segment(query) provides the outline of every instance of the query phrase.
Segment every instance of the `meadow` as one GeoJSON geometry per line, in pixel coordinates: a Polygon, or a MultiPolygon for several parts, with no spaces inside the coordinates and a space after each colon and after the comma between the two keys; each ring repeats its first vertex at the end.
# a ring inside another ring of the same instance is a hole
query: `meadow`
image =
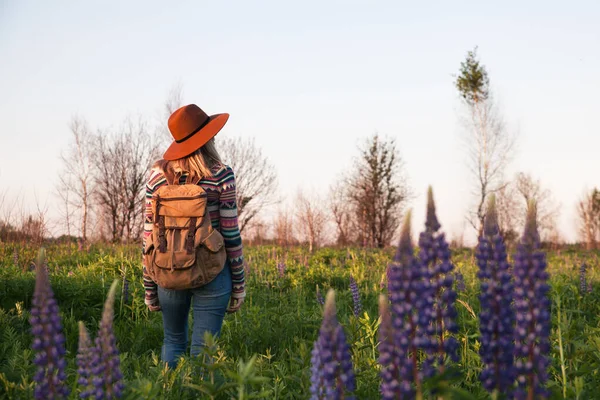
{"type": "MultiPolygon", "coordinates": [[[[262,398],[277,399],[306,399],[310,397],[311,352],[323,318],[323,306],[318,300],[318,292],[324,296],[329,287],[336,292],[337,317],[344,329],[351,351],[357,386],[357,399],[378,399],[380,382],[378,358],[378,296],[386,291],[383,281],[395,249],[374,250],[321,248],[310,255],[303,247],[286,248],[274,246],[246,247],[248,296],[240,312],[226,316],[221,337],[208,345],[203,358],[185,358],[173,372],[164,368],[159,358],[162,341],[162,322],[160,313],[150,313],[144,304],[139,246],[92,245],[88,250],[79,250],[75,244],[46,245],[47,263],[52,287],[60,309],[66,338],[67,360],[67,378],[73,399],[78,398],[76,357],[78,342],[78,321],[83,321],[91,335],[95,337],[108,290],[115,278],[121,282],[115,305],[114,327],[125,382],[124,399],[262,398]],[[353,315],[354,304],[349,286],[351,276],[357,281],[362,308],[358,316],[353,315]]],[[[547,252],[552,313],[551,348],[548,386],[554,399],[600,399],[600,277],[598,253],[575,250],[547,252]],[[581,288],[579,267],[583,262],[588,265],[585,290],[581,288]]],[[[36,245],[0,243],[0,399],[32,399],[35,373],[29,319],[35,280],[33,267],[38,251],[36,245]]],[[[481,362],[479,354],[479,284],[473,250],[453,250],[453,261],[464,280],[464,287],[457,287],[457,312],[459,359],[452,367],[455,374],[448,378],[454,393],[443,398],[490,399],[480,382],[481,362]]]]}

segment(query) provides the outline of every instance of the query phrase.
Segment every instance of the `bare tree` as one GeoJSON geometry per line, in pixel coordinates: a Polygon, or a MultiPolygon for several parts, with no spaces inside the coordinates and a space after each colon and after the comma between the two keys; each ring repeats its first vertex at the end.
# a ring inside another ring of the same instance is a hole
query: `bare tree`
{"type": "Polygon", "coordinates": [[[41,244],[49,232],[48,220],[47,220],[46,216],[48,209],[48,204],[41,206],[37,195],[35,195],[36,208],[34,213],[26,212],[22,204],[20,209],[21,215],[21,223],[19,229],[22,238],[27,240],[36,244],[41,244]]]}
{"type": "Polygon", "coordinates": [[[543,241],[547,241],[550,236],[556,236],[556,221],[559,215],[560,209],[559,205],[555,203],[551,192],[547,189],[543,188],[539,179],[535,179],[530,175],[522,172],[517,174],[515,181],[516,190],[522,199],[521,204],[521,209],[518,214],[520,218],[519,222],[521,226],[525,226],[526,212],[526,207],[530,200],[534,200],[536,204],[538,223],[538,228],[543,241]]]}
{"type": "Polygon", "coordinates": [[[347,191],[347,197],[352,207],[352,214],[356,220],[355,225],[360,229],[359,239],[367,246],[375,246],[381,248],[389,244],[399,225],[402,209],[409,197],[410,191],[403,172],[403,163],[399,155],[394,139],[382,140],[377,133],[368,138],[360,149],[360,155],[354,164],[348,179],[347,191]]]}
{"type": "Polygon", "coordinates": [[[168,127],[168,120],[172,113],[184,105],[183,102],[183,85],[181,82],[177,82],[172,85],[168,92],[162,108],[158,114],[159,121],[156,135],[155,138],[158,145],[166,145],[173,140],[168,127]]]}
{"type": "MultiPolygon", "coordinates": [[[[63,164],[63,169],[59,177],[59,182],[57,190],[62,201],[64,201],[67,207],[66,214],[71,216],[70,208],[80,210],[80,219],[79,232],[84,242],[87,240],[88,230],[88,225],[92,199],[94,191],[93,169],[92,156],[94,143],[93,136],[88,127],[86,121],[78,117],[73,117],[70,124],[70,128],[72,135],[72,140],[66,152],[61,155],[61,159],[63,164]]],[[[68,231],[70,231],[70,218],[66,222],[68,231]]]]}
{"type": "Polygon", "coordinates": [[[336,239],[335,241],[338,246],[346,246],[354,241],[356,236],[355,234],[356,230],[352,228],[356,218],[353,218],[352,205],[348,197],[349,194],[345,185],[345,179],[339,179],[330,187],[329,202],[329,207],[336,230],[336,239]]]}
{"type": "Polygon", "coordinates": [[[245,239],[245,243],[252,245],[262,245],[267,238],[268,224],[261,220],[255,220],[251,226],[246,229],[245,239]]]}
{"type": "Polygon", "coordinates": [[[590,191],[585,193],[577,205],[577,210],[579,221],[579,231],[581,239],[586,243],[588,249],[593,249],[597,248],[600,234],[600,191],[595,188],[590,191]]]}
{"type": "Polygon", "coordinates": [[[301,240],[307,242],[309,246],[309,252],[312,252],[314,247],[319,247],[321,242],[327,220],[326,210],[322,207],[323,201],[319,196],[314,194],[309,196],[300,189],[297,194],[295,207],[296,213],[297,229],[301,240]]]}
{"type": "Polygon", "coordinates": [[[158,148],[148,131],[148,127],[142,119],[127,118],[117,134],[109,135],[98,135],[97,140],[97,149],[95,158],[96,172],[97,196],[99,208],[106,222],[104,229],[113,242],[122,241],[128,242],[138,239],[141,233],[142,225],[143,204],[146,180],[151,164],[157,158],[158,148]]]}
{"type": "Polygon", "coordinates": [[[73,221],[75,210],[71,205],[70,196],[71,198],[71,192],[68,187],[63,181],[59,180],[56,189],[56,194],[59,198],[61,202],[59,206],[59,219],[64,221],[64,228],[66,228],[65,234],[69,237],[71,237],[73,226],[73,221]]]}
{"type": "Polygon", "coordinates": [[[176,82],[170,89],[166,100],[164,104],[164,111],[165,121],[172,113],[183,105],[183,84],[180,82],[176,82]]]}
{"type": "Polygon", "coordinates": [[[519,231],[524,224],[522,213],[526,213],[527,201],[523,205],[520,200],[515,184],[508,183],[500,188],[494,193],[495,197],[495,204],[497,216],[497,220],[500,231],[506,243],[514,243],[519,237],[519,231]]]}
{"type": "Polygon", "coordinates": [[[16,195],[11,201],[8,196],[8,190],[0,195],[0,211],[2,214],[0,217],[0,240],[5,242],[19,240],[20,238],[18,214],[18,204],[21,197],[20,194],[16,195]]]}
{"type": "Polygon", "coordinates": [[[293,215],[286,209],[279,209],[278,213],[273,222],[274,233],[274,237],[277,241],[280,246],[286,246],[292,245],[295,241],[294,231],[293,226],[294,226],[293,215]]]}
{"type": "Polygon", "coordinates": [[[468,151],[468,162],[469,168],[476,182],[476,189],[475,193],[476,201],[475,209],[469,213],[468,220],[479,233],[482,228],[485,215],[485,206],[488,196],[501,190],[506,184],[504,177],[504,172],[511,159],[515,144],[515,136],[508,131],[491,94],[489,80],[485,66],[481,65],[476,56],[477,47],[474,51],[469,51],[465,61],[461,63],[460,71],[455,83],[456,88],[461,96],[467,112],[464,124],[467,131],[466,144],[468,151]]]}
{"type": "Polygon", "coordinates": [[[274,167],[262,153],[261,149],[255,144],[254,138],[243,139],[239,137],[231,138],[218,139],[218,148],[224,162],[232,168],[235,174],[236,182],[238,216],[241,232],[245,229],[264,209],[279,202],[276,196],[277,184],[277,176],[274,167]]]}

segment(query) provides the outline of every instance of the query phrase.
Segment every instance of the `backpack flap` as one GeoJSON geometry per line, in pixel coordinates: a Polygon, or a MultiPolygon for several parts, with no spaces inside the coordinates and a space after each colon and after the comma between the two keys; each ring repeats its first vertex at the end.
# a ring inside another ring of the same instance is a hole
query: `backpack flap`
{"type": "Polygon", "coordinates": [[[156,222],[159,216],[179,218],[186,217],[204,217],[207,203],[207,194],[200,186],[192,185],[179,185],[175,186],[166,186],[159,188],[153,197],[153,211],[156,222]]]}
{"type": "Polygon", "coordinates": [[[201,187],[194,185],[180,185],[178,186],[168,186],[160,188],[154,196],[155,223],[153,228],[155,249],[153,262],[156,267],[173,271],[177,269],[185,269],[194,265],[196,257],[194,249],[198,228],[203,222],[206,211],[207,195],[201,187]]]}

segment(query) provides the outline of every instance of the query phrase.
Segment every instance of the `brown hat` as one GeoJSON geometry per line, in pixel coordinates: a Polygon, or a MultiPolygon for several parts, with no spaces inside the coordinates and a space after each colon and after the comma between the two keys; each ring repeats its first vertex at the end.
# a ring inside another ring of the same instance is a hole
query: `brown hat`
{"type": "Polygon", "coordinates": [[[195,104],[191,104],[182,107],[173,112],[169,118],[168,122],[168,126],[174,140],[162,157],[166,160],[175,160],[189,155],[200,148],[218,133],[223,127],[229,118],[229,114],[225,113],[209,116],[195,104]]]}

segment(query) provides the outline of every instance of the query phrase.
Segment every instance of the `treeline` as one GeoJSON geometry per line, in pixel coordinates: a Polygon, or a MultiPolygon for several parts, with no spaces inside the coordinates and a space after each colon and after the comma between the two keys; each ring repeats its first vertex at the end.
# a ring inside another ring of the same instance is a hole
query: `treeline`
{"type": "MultiPolygon", "coordinates": [[[[365,137],[346,172],[336,177],[327,194],[298,191],[292,200],[278,197],[277,171],[252,138],[218,138],[217,146],[224,162],[232,167],[236,174],[240,228],[245,241],[256,243],[276,243],[280,245],[306,244],[311,250],[324,244],[348,246],[385,247],[397,236],[396,228],[412,197],[412,193],[396,139],[375,134],[365,137]]],[[[173,87],[165,102],[160,124],[153,124],[142,118],[128,118],[116,128],[91,128],[84,118],[74,117],[70,123],[71,141],[61,156],[62,164],[53,205],[60,216],[52,225],[45,218],[48,207],[38,207],[34,214],[15,213],[15,207],[0,196],[0,240],[41,240],[51,232],[78,237],[84,242],[92,240],[118,243],[139,242],[143,227],[143,206],[146,180],[151,166],[171,139],[166,124],[169,115],[183,104],[181,85],[173,87]]],[[[518,138],[504,118],[491,90],[487,68],[478,60],[477,48],[468,52],[453,83],[461,103],[462,129],[472,195],[465,221],[480,235],[485,215],[485,205],[492,194],[497,200],[498,222],[502,235],[509,243],[516,240],[524,223],[528,203],[535,200],[540,233],[544,242],[558,244],[564,242],[556,225],[561,207],[538,179],[522,171],[509,178],[505,172],[515,156],[518,138]]],[[[580,240],[589,248],[598,248],[600,241],[600,192],[595,188],[584,193],[577,205],[580,240]]],[[[455,232],[451,240],[456,247],[463,247],[465,232],[455,232]]]]}

